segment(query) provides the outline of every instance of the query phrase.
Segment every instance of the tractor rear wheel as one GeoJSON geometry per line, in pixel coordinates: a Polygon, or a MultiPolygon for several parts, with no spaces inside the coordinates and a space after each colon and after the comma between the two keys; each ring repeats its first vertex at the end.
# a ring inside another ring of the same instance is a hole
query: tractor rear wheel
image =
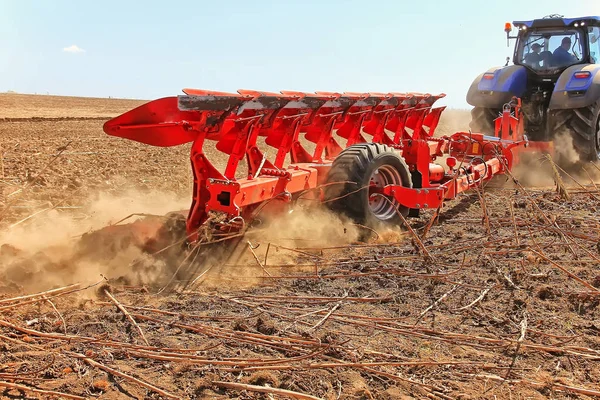
{"type": "Polygon", "coordinates": [[[486,135],[493,136],[495,132],[494,124],[494,120],[498,117],[501,111],[500,109],[496,109],[480,107],[474,107],[471,111],[471,121],[469,125],[472,132],[478,133],[482,133],[486,135]]]}
{"type": "Polygon", "coordinates": [[[342,151],[334,161],[327,177],[328,184],[325,188],[325,201],[329,208],[346,215],[361,224],[374,228],[384,224],[400,224],[399,212],[404,216],[408,215],[409,209],[401,205],[392,197],[385,196],[379,192],[387,185],[391,184],[412,187],[412,181],[408,166],[402,157],[392,148],[386,145],[374,143],[364,143],[351,146],[342,151]]]}
{"type": "Polygon", "coordinates": [[[595,162],[600,160],[600,99],[593,104],[585,108],[562,110],[555,111],[553,118],[553,135],[555,136],[565,132],[569,133],[572,138],[573,146],[579,157],[579,162],[595,162]]]}

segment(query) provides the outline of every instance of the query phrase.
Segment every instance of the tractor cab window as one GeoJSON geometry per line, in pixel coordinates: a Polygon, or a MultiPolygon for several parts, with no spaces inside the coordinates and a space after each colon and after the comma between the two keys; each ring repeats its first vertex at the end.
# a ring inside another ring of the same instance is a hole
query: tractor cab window
{"type": "Polygon", "coordinates": [[[600,63],[600,27],[589,27],[588,30],[589,49],[592,63],[600,63]]]}
{"type": "Polygon", "coordinates": [[[562,30],[557,32],[538,32],[534,31],[527,34],[520,40],[519,45],[518,54],[522,65],[527,66],[533,70],[543,72],[551,69],[564,68],[581,61],[583,49],[581,39],[582,36],[579,31],[562,30]]]}

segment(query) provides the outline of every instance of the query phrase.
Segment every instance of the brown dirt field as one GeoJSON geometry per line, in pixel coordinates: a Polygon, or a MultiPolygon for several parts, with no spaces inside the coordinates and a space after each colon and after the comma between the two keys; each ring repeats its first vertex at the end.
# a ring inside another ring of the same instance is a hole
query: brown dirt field
{"type": "MultiPolygon", "coordinates": [[[[121,241],[118,228],[103,237],[81,234],[117,221],[133,212],[159,214],[187,207],[191,185],[187,147],[156,148],[104,135],[100,119],[70,120],[66,117],[111,117],[139,104],[135,101],[15,95],[0,95],[0,138],[3,169],[0,184],[0,398],[8,398],[142,398],[228,398],[259,399],[286,398],[280,393],[261,393],[256,390],[286,390],[326,399],[494,399],[591,398],[600,396],[600,312],[600,235],[599,190],[579,176],[582,187],[564,178],[572,198],[564,201],[553,189],[504,187],[497,181],[484,190],[483,201],[473,192],[448,203],[427,235],[424,229],[434,212],[428,211],[410,222],[430,255],[429,261],[406,231],[380,232],[381,238],[366,243],[356,242],[356,226],[301,204],[291,217],[280,219],[270,230],[258,230],[248,236],[264,269],[259,266],[243,245],[236,249],[245,255],[240,260],[206,264],[195,290],[173,294],[157,293],[172,270],[121,241]],[[80,285],[31,297],[19,297],[75,283],[80,285]],[[137,328],[106,294],[106,289],[129,313],[137,328]],[[222,382],[251,385],[232,388],[222,382]],[[33,389],[63,393],[35,393],[33,389]],[[52,121],[32,117],[61,118],[52,121]]],[[[440,128],[444,134],[468,125],[467,113],[449,111],[440,128]]]]}
{"type": "Polygon", "coordinates": [[[0,93],[0,119],[5,118],[74,118],[111,117],[138,106],[146,102],[141,100],[94,98],[85,98],[64,96],[32,95],[13,93],[0,93]]]}

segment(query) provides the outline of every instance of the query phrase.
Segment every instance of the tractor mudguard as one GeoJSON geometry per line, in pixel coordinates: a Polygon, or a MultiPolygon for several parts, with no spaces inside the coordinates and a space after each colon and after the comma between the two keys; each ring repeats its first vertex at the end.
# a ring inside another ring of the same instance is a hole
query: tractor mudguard
{"type": "Polygon", "coordinates": [[[467,94],[467,102],[474,107],[495,108],[500,108],[511,100],[514,96],[518,97],[522,96],[526,89],[527,85],[527,72],[525,67],[517,65],[503,67],[495,67],[479,75],[473,82],[467,94]]]}
{"type": "Polygon", "coordinates": [[[581,64],[574,65],[566,69],[560,76],[555,86],[549,106],[550,109],[572,109],[588,107],[600,99],[600,64],[581,64]]]}

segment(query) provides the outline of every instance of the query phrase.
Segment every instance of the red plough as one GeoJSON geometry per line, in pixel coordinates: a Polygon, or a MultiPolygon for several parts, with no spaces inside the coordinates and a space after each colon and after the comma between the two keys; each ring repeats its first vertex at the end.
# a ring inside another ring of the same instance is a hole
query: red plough
{"type": "Polygon", "coordinates": [[[497,137],[489,137],[479,133],[459,132],[451,136],[434,137],[444,107],[433,108],[434,102],[445,96],[415,93],[313,93],[291,92],[271,93],[241,90],[234,94],[192,89],[184,89],[185,95],[154,100],[109,121],[104,126],[105,133],[156,146],[173,146],[191,142],[191,162],[194,179],[193,197],[186,225],[189,242],[198,241],[200,229],[210,224],[212,229],[231,233],[250,221],[264,208],[288,203],[301,196],[311,195],[326,202],[332,207],[367,225],[397,222],[398,213],[406,214],[425,208],[436,208],[459,193],[479,185],[513,166],[515,147],[526,144],[519,119],[518,103],[507,105],[504,115],[498,122],[497,137]],[[229,156],[224,172],[219,171],[203,151],[210,142],[216,142],[216,148],[229,156]],[[435,163],[436,158],[445,155],[447,168],[435,163]],[[240,164],[244,158],[246,169],[240,172],[240,164]]]}

